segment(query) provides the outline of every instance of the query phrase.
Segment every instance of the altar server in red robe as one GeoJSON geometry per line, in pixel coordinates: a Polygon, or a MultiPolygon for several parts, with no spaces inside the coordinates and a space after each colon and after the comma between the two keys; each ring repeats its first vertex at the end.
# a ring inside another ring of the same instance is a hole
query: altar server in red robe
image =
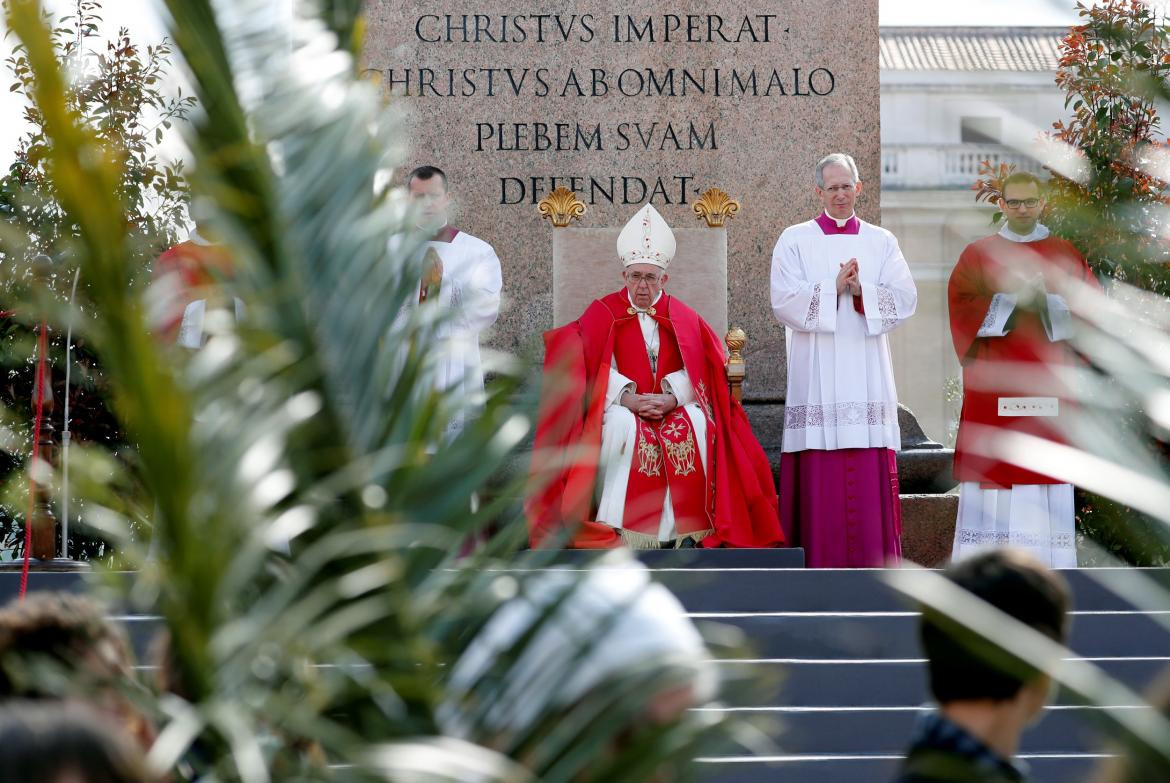
{"type": "Polygon", "coordinates": [[[751,431],[745,413],[726,385],[724,343],[709,325],[688,306],[665,292],[667,269],[676,249],[674,234],[656,209],[646,204],[623,229],[616,243],[625,287],[593,302],[578,320],[545,334],[546,354],[542,398],[532,463],[533,487],[526,505],[532,545],[608,548],[623,544],[638,548],[705,546],[770,547],[784,542],[777,514],[776,492],[767,458],[751,431]]]}
{"type": "Polygon", "coordinates": [[[1061,442],[1061,417],[1069,413],[1069,388],[1061,373],[1077,361],[1065,342],[1071,335],[1071,316],[1063,293],[1073,284],[1098,285],[1083,257],[1071,243],[1051,235],[1038,220],[1045,206],[1039,178],[1021,171],[1006,178],[999,205],[1007,220],[998,233],[972,243],[963,252],[949,280],[948,297],[952,339],[963,370],[964,393],[953,470],[961,485],[953,558],[957,560],[988,547],[1008,545],[1025,550],[1052,567],[1076,567],[1073,486],[986,454],[996,432],[1013,431],[1061,442]]]}

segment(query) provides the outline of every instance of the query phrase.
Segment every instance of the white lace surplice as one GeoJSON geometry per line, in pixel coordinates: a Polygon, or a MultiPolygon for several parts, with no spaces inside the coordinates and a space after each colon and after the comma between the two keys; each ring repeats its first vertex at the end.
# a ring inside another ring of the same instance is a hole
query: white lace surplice
{"type": "Polygon", "coordinates": [[[916,286],[894,235],[883,229],[861,221],[859,234],[825,234],[815,220],[786,228],[775,247],[772,258],[771,297],[775,315],[786,328],[788,375],[783,452],[811,449],[900,448],[896,391],[887,333],[914,314],[917,300],[916,286]],[[852,295],[837,295],[835,282],[842,263],[857,258],[865,314],[856,313],[852,295]]]}
{"type": "Polygon", "coordinates": [[[1074,517],[1074,490],[1071,484],[1051,484],[1015,485],[1010,489],[984,489],[976,482],[964,482],[961,487],[952,560],[957,561],[987,549],[1006,546],[1026,551],[1043,563],[1055,568],[1075,568],[1077,564],[1074,517]]]}

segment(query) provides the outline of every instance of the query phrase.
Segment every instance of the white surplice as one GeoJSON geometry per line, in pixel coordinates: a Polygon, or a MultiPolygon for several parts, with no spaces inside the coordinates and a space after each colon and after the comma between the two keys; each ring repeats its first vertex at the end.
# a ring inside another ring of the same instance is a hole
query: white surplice
{"type": "Polygon", "coordinates": [[[896,390],[887,333],[915,314],[917,293],[913,278],[895,237],[889,231],[860,220],[858,234],[826,234],[815,219],[787,228],[779,238],[772,255],[771,300],[776,317],[786,328],[788,371],[783,452],[856,448],[900,448],[896,390]],[[835,291],[840,265],[856,257],[865,315],[856,312],[852,295],[835,291]]]}
{"type": "MultiPolygon", "coordinates": [[[[480,346],[481,335],[497,321],[502,287],[501,264],[492,246],[480,239],[460,231],[449,241],[427,241],[423,249],[433,249],[438,255],[444,267],[438,300],[448,314],[436,331],[436,363],[434,377],[436,388],[461,395],[476,405],[482,401],[484,393],[484,379],[480,346]]],[[[454,416],[448,426],[448,434],[453,435],[462,429],[465,421],[463,416],[454,416]]]]}
{"type": "MultiPolygon", "coordinates": [[[[982,488],[978,482],[961,482],[952,561],[957,561],[989,548],[1008,546],[1026,551],[1041,562],[1055,568],[1077,568],[1074,492],[1072,484],[1014,484],[1010,489],[982,488]]],[[[995,293],[977,336],[983,338],[1003,337],[1010,332],[1007,324],[1017,305],[1017,295],[1009,293],[995,293]]],[[[1066,340],[1072,335],[1072,319],[1066,300],[1060,295],[1046,294],[1047,311],[1041,321],[1049,340],[1054,342],[1066,340]]],[[[998,233],[1006,239],[1019,243],[1041,241],[1050,235],[1050,230],[1039,222],[1028,235],[1020,235],[1010,230],[1005,223],[998,233]]]]}
{"type": "Polygon", "coordinates": [[[1017,484],[1008,489],[983,489],[978,482],[963,482],[960,486],[960,496],[952,561],[957,561],[987,549],[1008,546],[1026,551],[1042,563],[1054,568],[1076,568],[1077,560],[1074,521],[1074,490],[1072,484],[1017,484]]]}
{"type": "MultiPolygon", "coordinates": [[[[637,416],[619,403],[623,393],[636,391],[636,383],[620,372],[612,358],[606,394],[606,406],[603,414],[600,461],[602,477],[598,502],[597,520],[620,530],[623,526],[628,481],[637,440],[637,416]]],[[[706,418],[696,398],[693,387],[685,369],[667,374],[662,380],[663,393],[675,394],[679,407],[684,409],[693,427],[704,475],[707,469],[706,418]]],[[[656,364],[660,343],[658,322],[643,311],[639,311],[639,324],[653,368],[656,364]]],[[[659,542],[672,541],[678,537],[669,486],[665,494],[658,536],[659,542]]],[[[654,303],[662,296],[661,291],[654,303]]]]}

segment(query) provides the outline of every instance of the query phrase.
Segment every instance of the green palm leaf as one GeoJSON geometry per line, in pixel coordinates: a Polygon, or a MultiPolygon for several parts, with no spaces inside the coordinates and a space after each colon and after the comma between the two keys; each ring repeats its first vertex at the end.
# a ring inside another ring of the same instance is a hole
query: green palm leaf
{"type": "MultiPolygon", "coordinates": [[[[208,312],[208,345],[190,357],[160,346],[149,335],[125,259],[127,234],[116,197],[118,166],[94,153],[90,138],[63,109],[68,95],[33,1],[13,0],[10,23],[29,50],[64,207],[80,228],[82,274],[100,316],[86,324],[87,335],[106,357],[117,410],[136,449],[132,475],[87,512],[131,527],[133,509],[154,508],[152,552],[134,586],[118,586],[122,596],[162,613],[171,638],[164,665],[181,696],[162,697],[155,708],[163,729],[153,757],[166,767],[185,758],[199,775],[220,780],[409,779],[420,757],[452,779],[470,766],[486,781],[524,779],[502,750],[541,780],[640,780],[664,763],[681,764],[722,734],[722,729],[697,713],[622,738],[642,717],[652,685],[686,675],[657,656],[569,706],[550,699],[498,745],[485,724],[473,722],[469,740],[493,746],[476,752],[444,741],[411,739],[437,732],[436,708],[449,699],[451,667],[508,601],[507,581],[524,591],[531,578],[493,573],[487,551],[457,563],[456,553],[466,534],[489,520],[505,521],[517,490],[503,490],[473,514],[470,505],[529,431],[529,419],[514,406],[519,381],[506,373],[485,402],[432,391],[437,330],[447,313],[410,305],[422,269],[408,211],[375,190],[375,179],[400,153],[401,131],[372,86],[355,79],[353,61],[315,16],[262,27],[266,2],[238,2],[221,28],[209,0],[167,0],[171,30],[203,109],[188,140],[196,158],[190,181],[197,209],[231,251],[235,267],[223,290],[242,301],[245,317],[236,325],[228,307],[208,312]],[[453,442],[443,439],[449,417],[470,413],[470,422],[453,442]],[[314,765],[312,747],[320,748],[333,767],[314,765]]],[[[501,678],[521,676],[526,644],[557,617],[559,601],[537,610],[530,628],[459,692],[491,697],[501,678]]],[[[586,647],[547,665],[554,678],[590,652],[586,647]]],[[[145,556],[145,548],[125,539],[123,552],[145,556]]],[[[343,14],[330,19],[341,30],[355,18],[343,14]]]]}

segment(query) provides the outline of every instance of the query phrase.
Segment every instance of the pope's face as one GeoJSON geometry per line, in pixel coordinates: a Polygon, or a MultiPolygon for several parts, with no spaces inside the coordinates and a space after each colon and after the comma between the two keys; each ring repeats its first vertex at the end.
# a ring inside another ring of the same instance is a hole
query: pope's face
{"type": "Polygon", "coordinates": [[[436,231],[447,223],[450,197],[442,177],[437,174],[428,179],[412,178],[408,185],[410,200],[418,211],[418,228],[428,231],[436,231]]]}
{"type": "Polygon", "coordinates": [[[831,165],[824,168],[822,172],[824,187],[816,187],[816,192],[822,203],[825,212],[831,217],[838,219],[847,219],[853,214],[856,200],[862,189],[862,183],[853,181],[852,173],[847,167],[839,165],[831,165]]]}
{"type": "Polygon", "coordinates": [[[667,281],[668,277],[662,268],[652,264],[636,263],[625,268],[622,274],[625,281],[630,301],[639,308],[649,308],[667,281]]]}
{"type": "Polygon", "coordinates": [[[1007,186],[1002,197],[999,201],[999,205],[1007,220],[1009,230],[1020,235],[1030,234],[1034,229],[1044,208],[1045,204],[1038,187],[1035,183],[1023,182],[1025,183],[1013,183],[1007,186]]]}

